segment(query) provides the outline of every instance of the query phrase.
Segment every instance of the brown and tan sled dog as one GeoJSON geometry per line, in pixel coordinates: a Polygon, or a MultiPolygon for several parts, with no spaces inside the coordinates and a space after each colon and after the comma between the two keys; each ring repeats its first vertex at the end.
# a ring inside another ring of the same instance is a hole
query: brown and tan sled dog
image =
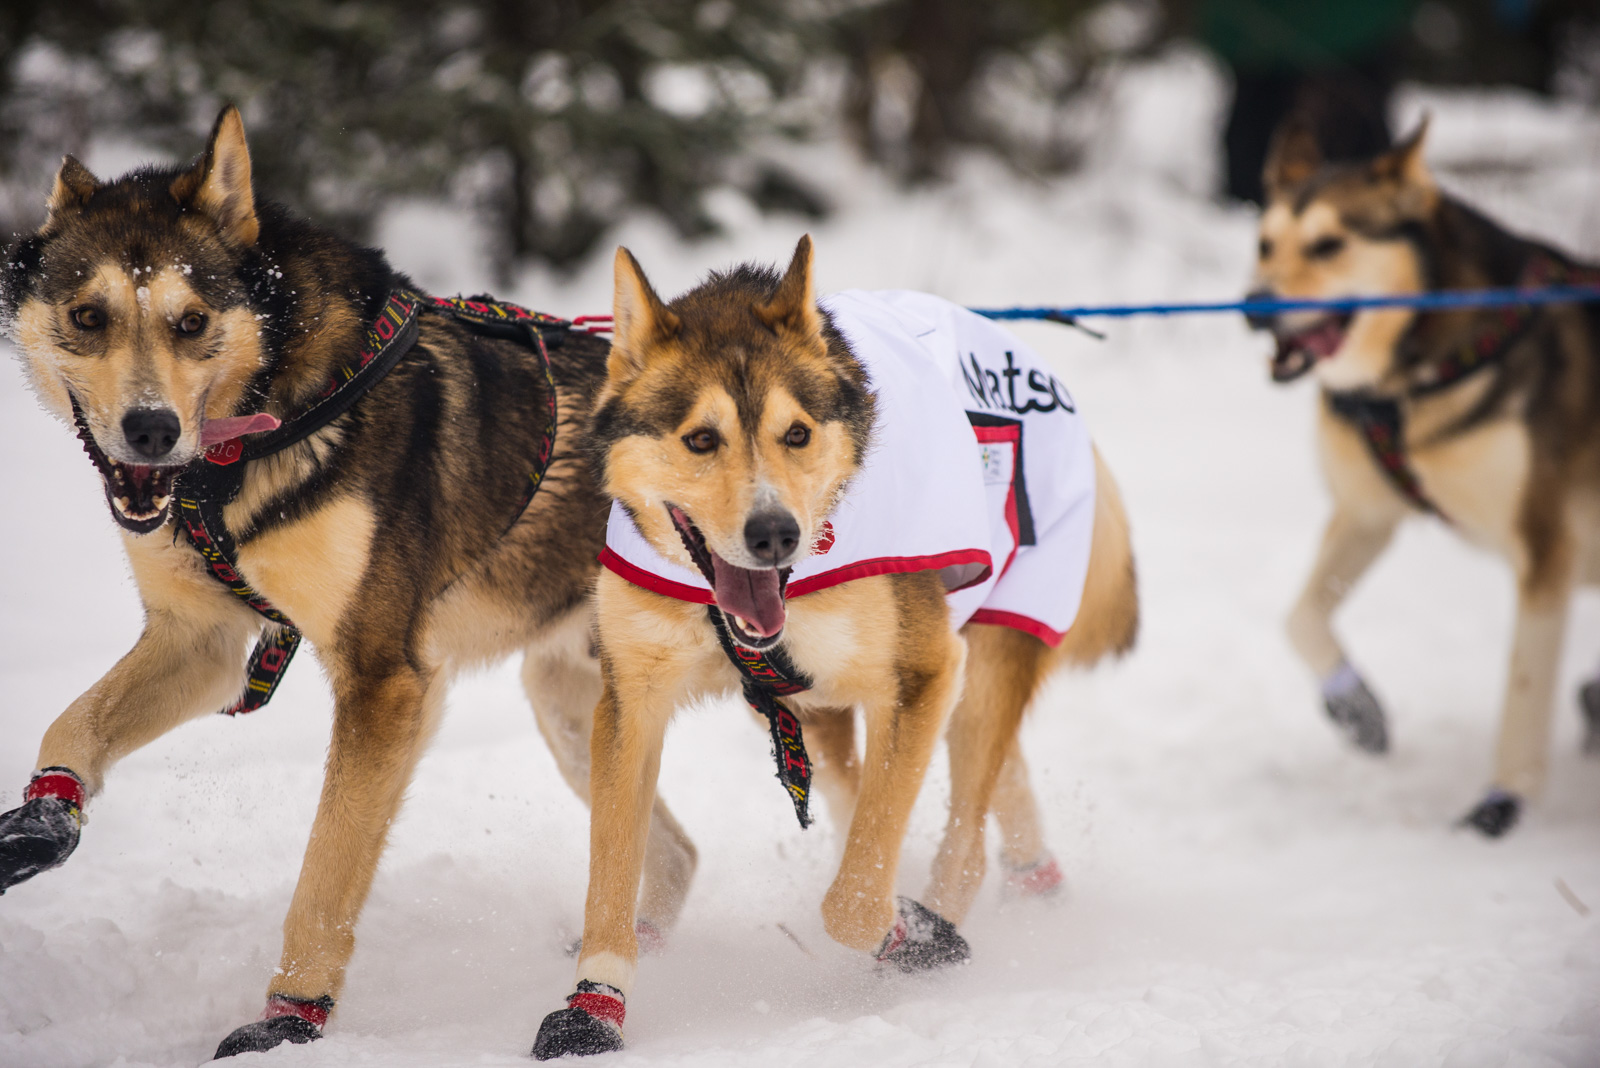
{"type": "MultiPolygon", "coordinates": [[[[1353,315],[1301,312],[1255,322],[1276,334],[1273,379],[1286,382],[1313,372],[1324,395],[1317,422],[1318,444],[1334,507],[1312,572],[1289,621],[1290,639],[1322,683],[1328,715],[1361,749],[1382,754],[1389,743],[1384,711],[1345,655],[1330,626],[1331,615],[1407,518],[1432,516],[1506,559],[1517,577],[1517,617],[1490,790],[1463,820],[1490,837],[1505,833],[1544,785],[1555,679],[1572,589],[1600,579],[1600,310],[1593,303],[1419,312],[1405,309],[1365,310],[1353,315]]],[[[1423,160],[1425,126],[1388,153],[1358,164],[1324,164],[1309,133],[1294,124],[1282,130],[1264,173],[1270,200],[1261,220],[1256,290],[1266,297],[1323,298],[1598,282],[1600,273],[1550,247],[1515,236],[1441,190],[1423,160]]],[[[1600,682],[1583,689],[1588,752],[1600,751],[1600,682]]]]}
{"type": "MultiPolygon", "coordinates": [[[[832,572],[830,581],[801,575],[807,558],[842,551],[864,457],[879,446],[887,397],[841,330],[837,303],[820,307],[812,289],[812,245],[804,238],[785,274],[746,265],[712,278],[669,304],[659,298],[625,248],[616,257],[615,334],[590,440],[605,489],[616,499],[596,601],[604,690],[593,719],[590,878],[576,992],[542,1026],[533,1053],[541,1059],[617,1050],[637,957],[634,913],[664,734],[676,708],[702,695],[737,689],[770,720],[779,772],[804,826],[810,782],[799,723],[817,743],[819,784],[850,827],[838,873],[821,906],[824,928],[839,942],[908,972],[964,961],[969,949],[956,930],[984,874],[984,821],[1011,756],[1000,798],[1025,851],[1042,852],[1016,744],[1019,719],[1044,678],[1059,664],[1092,662],[1132,644],[1138,608],[1126,520],[1114,482],[1083,436],[1080,460],[1094,481],[1092,511],[1081,515],[1087,570],[1075,623],[1051,644],[1017,628],[972,623],[954,632],[946,592],[960,587],[960,553],[903,566],[877,558],[832,572]],[[895,896],[898,859],[909,814],[948,716],[952,777],[951,822],[923,903],[895,896]],[[852,754],[854,710],[865,719],[865,758],[852,754]]],[[[1074,410],[1065,390],[1038,370],[1031,401],[1011,389],[1008,411],[1074,410]]],[[[978,439],[956,404],[956,463],[895,474],[950,482],[978,439]]],[[[924,511],[925,500],[890,482],[879,488],[924,511]]],[[[990,398],[1006,399],[1006,382],[995,374],[990,398]]],[[[995,419],[996,439],[1016,420],[995,419]]]]}
{"type": "MultiPolygon", "coordinates": [[[[323,789],[262,1019],[229,1035],[219,1056],[316,1038],[340,991],[357,921],[390,825],[439,714],[451,674],[522,650],[526,691],[567,782],[587,796],[589,718],[601,692],[592,639],[591,593],[607,515],[581,443],[581,427],[603,378],[606,345],[555,320],[486,299],[442,300],[421,295],[383,258],[255,198],[241,118],[231,107],[220,116],[205,152],[192,167],[141,170],[106,184],[68,156],[50,194],[48,222],[10,251],[3,306],[32,383],[44,403],[78,432],[102,475],[147,616],[134,648],[46,731],[25,805],[0,817],[0,890],[62,862],[77,844],[83,809],[117,760],[187,720],[226,708],[245,712],[265,701],[302,634],[310,642],[334,689],[335,711],[323,789]]],[[[641,817],[651,839],[640,918],[662,930],[674,922],[696,860],[693,848],[659,802],[641,817]]]]}

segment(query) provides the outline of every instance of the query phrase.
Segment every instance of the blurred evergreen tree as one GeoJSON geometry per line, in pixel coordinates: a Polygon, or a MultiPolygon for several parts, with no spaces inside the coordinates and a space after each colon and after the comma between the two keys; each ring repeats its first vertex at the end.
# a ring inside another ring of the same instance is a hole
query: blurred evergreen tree
{"type": "Polygon", "coordinates": [[[244,111],[261,186],[303,211],[362,233],[388,197],[415,194],[471,202],[485,213],[501,273],[529,257],[569,265],[593,248],[609,225],[634,206],[654,208],[686,237],[715,229],[704,195],[718,186],[738,189],[758,207],[820,215],[826,206],[808,181],[774,161],[771,144],[843,122],[870,157],[910,180],[938,175],[953,148],[972,145],[1030,169],[1058,169],[1074,162],[1076,140],[1059,122],[1063,103],[1086,84],[1105,43],[1081,28],[1090,7],[1155,12],[1153,0],[989,0],[461,0],[443,5],[412,0],[0,0],[0,220],[0,226],[26,230],[40,222],[43,192],[62,151],[85,152],[92,139],[110,139],[133,150],[189,153],[223,101],[236,101],[244,111]]]}
{"type": "MultiPolygon", "coordinates": [[[[501,273],[530,258],[571,265],[597,245],[608,227],[636,206],[656,210],[686,237],[715,229],[705,194],[716,188],[736,188],[758,207],[820,215],[826,206],[804,175],[778,162],[777,141],[843,128],[869,158],[907,181],[938,177],[957,151],[977,150],[1036,174],[1071,168],[1095,128],[1078,102],[1109,61],[1154,50],[1178,34],[1206,32],[1200,15],[1210,0],[495,0],[0,0],[0,233],[37,226],[50,176],[63,153],[98,145],[176,154],[193,151],[222,101],[243,107],[263,188],[301,210],[361,234],[395,195],[444,197],[482,210],[501,273]]],[[[1600,85],[1600,62],[1574,63],[1600,46],[1593,0],[1362,0],[1407,13],[1396,77],[1512,81],[1548,90],[1561,64],[1600,85]]],[[[1247,28],[1285,0],[1215,0],[1235,7],[1247,28]]]]}
{"type": "Polygon", "coordinates": [[[843,116],[857,143],[869,157],[914,181],[939,176],[956,147],[978,148],[1026,169],[1045,172],[1068,168],[1077,161],[1083,134],[1063,113],[1106,61],[1150,49],[1162,42],[1159,6],[1138,0],[883,0],[844,6],[827,24],[830,46],[845,63],[846,79],[843,116]]]}
{"type": "Polygon", "coordinates": [[[501,268],[531,256],[564,265],[583,255],[629,205],[654,207],[686,236],[712,229],[701,195],[716,185],[734,185],[759,204],[820,212],[821,201],[794,176],[747,153],[752,140],[782,122],[774,106],[795,91],[807,57],[811,22],[781,0],[544,0],[474,0],[452,4],[355,0],[5,0],[0,12],[0,134],[14,149],[0,156],[0,168],[32,190],[25,201],[0,204],[13,228],[37,225],[49,174],[63,151],[81,151],[96,133],[172,152],[191,152],[222,101],[233,100],[244,110],[261,187],[303,210],[362,231],[387,195],[414,194],[467,198],[488,212],[501,268]]]}

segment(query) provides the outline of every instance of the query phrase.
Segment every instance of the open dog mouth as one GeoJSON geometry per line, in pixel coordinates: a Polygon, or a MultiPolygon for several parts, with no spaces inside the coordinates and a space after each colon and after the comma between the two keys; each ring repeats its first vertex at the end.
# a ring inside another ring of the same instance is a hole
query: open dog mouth
{"type": "Polygon", "coordinates": [[[82,445],[102,477],[105,495],[114,521],[131,533],[146,534],[160,528],[166,521],[170,507],[175,476],[182,470],[182,466],[135,465],[111,460],[100,447],[89,430],[81,409],[73,396],[72,405],[82,445]]]}
{"type": "Polygon", "coordinates": [[[1317,362],[1335,354],[1343,343],[1352,317],[1351,313],[1335,313],[1320,318],[1309,326],[1290,333],[1275,332],[1277,345],[1271,366],[1272,379],[1280,383],[1292,381],[1309,371],[1317,362]]]}
{"type": "Polygon", "coordinates": [[[138,534],[148,533],[164,525],[170,508],[174,477],[182,468],[124,464],[106,459],[101,469],[106,495],[114,520],[125,529],[138,534]]]}
{"type": "Polygon", "coordinates": [[[770,648],[780,640],[786,621],[786,603],[784,591],[784,573],[777,568],[747,569],[730,563],[710,549],[703,535],[681,508],[668,504],[668,512],[686,549],[711,586],[716,604],[723,614],[734,638],[739,644],[758,652],[770,648]]]}

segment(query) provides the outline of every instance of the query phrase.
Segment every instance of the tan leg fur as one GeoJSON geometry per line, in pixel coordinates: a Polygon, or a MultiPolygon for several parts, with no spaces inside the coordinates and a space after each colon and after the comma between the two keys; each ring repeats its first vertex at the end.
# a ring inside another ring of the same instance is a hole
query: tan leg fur
{"type": "Polygon", "coordinates": [[[1137,590],[1127,518],[1115,479],[1096,453],[1096,512],[1089,568],[1077,621],[1058,647],[1051,649],[1037,638],[1008,628],[970,623],[964,630],[969,646],[967,688],[952,718],[949,733],[951,808],[945,836],[935,860],[925,903],[958,925],[970,907],[985,874],[985,825],[1007,758],[1016,753],[1003,810],[1017,826],[1021,838],[1007,847],[1029,850],[1028,864],[1037,859],[1043,847],[1038,838],[1036,807],[1029,789],[1017,739],[1022,717],[1042,682],[1056,669],[1067,664],[1086,666],[1131,647],[1138,624],[1137,590]]]}

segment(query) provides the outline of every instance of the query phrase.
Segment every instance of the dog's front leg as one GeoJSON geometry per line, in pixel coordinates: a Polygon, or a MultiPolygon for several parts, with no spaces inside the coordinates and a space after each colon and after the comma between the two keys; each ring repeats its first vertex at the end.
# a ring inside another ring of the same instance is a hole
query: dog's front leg
{"type": "Polygon", "coordinates": [[[191,604],[173,604],[146,594],[146,627],[134,647],[102,678],[63,712],[46,731],[24,805],[0,816],[0,891],[62,863],[77,845],[86,797],[99,793],[110,765],[185,721],[221,709],[237,699],[244,685],[244,644],[259,625],[252,614],[205,589],[191,604]]]}
{"type": "MultiPolygon", "coordinates": [[[[590,749],[592,715],[602,688],[597,664],[551,655],[530,647],[526,655],[522,673],[525,688],[535,712],[536,720],[565,781],[587,805],[589,801],[591,772],[590,749]]],[[[635,930],[643,952],[660,951],[681,913],[697,863],[697,848],[659,796],[653,805],[635,930]]]]}
{"type": "Polygon", "coordinates": [[[670,697],[677,687],[647,671],[606,662],[603,692],[595,711],[591,744],[590,812],[591,830],[590,874],[575,994],[569,996],[567,1008],[550,1013],[542,1023],[532,1053],[539,1060],[571,1055],[587,1055],[621,1049],[625,999],[634,979],[638,955],[635,912],[665,729],[673,708],[670,697]]]}
{"type": "Polygon", "coordinates": [[[919,663],[896,665],[895,677],[876,700],[865,702],[866,742],[859,797],[839,872],[824,899],[821,913],[828,934],[846,946],[872,952],[908,971],[966,960],[967,946],[948,921],[910,899],[901,899],[897,910],[894,892],[900,851],[910,813],[940,732],[960,690],[966,648],[961,638],[944,630],[905,644],[925,654],[919,663]]]}
{"type": "Polygon", "coordinates": [[[1292,644],[1321,682],[1326,711],[1333,722],[1360,750],[1381,754],[1388,749],[1387,727],[1382,707],[1359,674],[1352,667],[1332,630],[1331,617],[1356,583],[1389,544],[1400,516],[1359,516],[1336,502],[1334,513],[1325,530],[1315,565],[1289,618],[1287,628],[1292,644]]]}
{"type": "MultiPolygon", "coordinates": [[[[397,812],[442,696],[443,682],[387,657],[384,671],[345,664],[333,664],[335,711],[324,784],[297,886],[285,921],[282,961],[269,986],[267,1007],[261,1019],[237,1029],[218,1047],[217,1058],[272,1048],[286,1041],[300,1043],[318,1038],[341,987],[354,944],[354,927],[370,888],[390,824],[397,812]]],[[[363,654],[371,656],[373,646],[362,643],[363,654]]]]}

